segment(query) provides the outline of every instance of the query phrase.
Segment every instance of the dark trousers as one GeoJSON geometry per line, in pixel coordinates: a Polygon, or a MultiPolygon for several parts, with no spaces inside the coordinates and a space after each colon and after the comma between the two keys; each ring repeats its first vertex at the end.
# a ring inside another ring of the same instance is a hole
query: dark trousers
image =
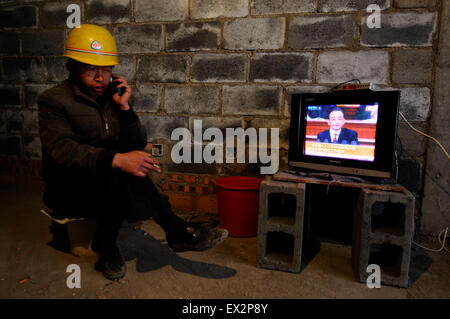
{"type": "Polygon", "coordinates": [[[99,222],[92,248],[97,251],[100,256],[108,254],[114,250],[120,228],[125,220],[131,223],[142,221],[152,218],[160,225],[168,236],[173,238],[182,233],[187,224],[184,220],[174,214],[166,197],[160,194],[151,179],[133,176],[120,171],[116,171],[110,174],[102,176],[96,175],[82,175],[67,177],[64,183],[64,187],[47,188],[44,197],[44,203],[51,208],[72,217],[97,217],[99,222]]]}

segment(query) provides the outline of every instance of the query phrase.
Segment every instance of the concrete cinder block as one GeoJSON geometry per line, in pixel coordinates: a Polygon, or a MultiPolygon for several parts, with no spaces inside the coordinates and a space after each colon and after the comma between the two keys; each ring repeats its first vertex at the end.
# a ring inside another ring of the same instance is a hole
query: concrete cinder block
{"type": "Polygon", "coordinates": [[[171,135],[173,130],[180,127],[187,127],[186,119],[179,117],[169,117],[159,116],[140,114],[140,118],[142,125],[146,128],[148,141],[151,142],[154,140],[159,138],[169,140],[171,139],[171,135]]]}
{"type": "Polygon", "coordinates": [[[223,34],[224,36],[224,45],[225,49],[238,50],[277,49],[281,49],[284,45],[285,23],[285,18],[251,18],[249,19],[242,19],[225,22],[223,34]]]}
{"type": "Polygon", "coordinates": [[[388,14],[384,13],[382,16],[382,24],[381,28],[369,28],[367,24],[367,16],[363,17],[361,23],[361,44],[370,47],[401,47],[405,46],[412,47],[417,47],[432,46],[434,34],[436,30],[436,13],[397,13],[388,14]]]}
{"type": "Polygon", "coordinates": [[[12,28],[31,27],[36,26],[37,22],[37,7],[33,6],[8,6],[0,8],[0,28],[12,28]]]}
{"type": "Polygon", "coordinates": [[[198,54],[193,57],[191,77],[194,82],[208,82],[212,83],[217,82],[245,82],[246,78],[247,58],[247,54],[198,54]]]}
{"type": "Polygon", "coordinates": [[[19,132],[34,133],[38,133],[38,112],[29,110],[23,110],[21,111],[7,111],[7,130],[10,132],[19,132]]]}
{"type": "Polygon", "coordinates": [[[291,106],[292,94],[301,93],[301,94],[308,93],[324,93],[328,92],[331,88],[332,87],[324,86],[318,86],[316,85],[312,86],[308,86],[304,85],[304,86],[295,85],[293,86],[289,86],[286,88],[285,109],[284,115],[287,117],[291,117],[291,106]]]}
{"type": "Polygon", "coordinates": [[[161,109],[161,105],[162,87],[155,85],[151,85],[141,84],[136,87],[133,91],[130,102],[136,112],[157,112],[161,109]]]}
{"type": "Polygon", "coordinates": [[[144,56],[139,58],[138,63],[138,73],[137,77],[140,82],[163,82],[182,83],[187,82],[187,65],[188,57],[180,55],[155,55],[153,56],[144,56]]]}
{"type": "Polygon", "coordinates": [[[220,42],[220,24],[217,22],[212,22],[210,23],[194,23],[170,24],[166,26],[167,47],[167,51],[186,51],[209,50],[215,50],[219,48],[220,42]]]}
{"type": "Polygon", "coordinates": [[[257,267],[293,272],[298,272],[301,270],[302,248],[303,240],[305,196],[306,184],[298,183],[287,183],[268,180],[261,182],[260,193],[260,198],[258,224],[258,240],[257,263],[257,267]]]}
{"type": "Polygon", "coordinates": [[[394,3],[395,7],[400,8],[421,8],[432,7],[436,6],[437,2],[437,0],[394,0],[394,3]]]}
{"type": "Polygon", "coordinates": [[[379,84],[384,84],[388,82],[389,74],[389,53],[384,51],[375,50],[371,51],[359,51],[355,52],[347,51],[343,51],[325,52],[319,55],[317,70],[317,82],[322,83],[339,83],[351,80],[352,79],[358,79],[362,82],[371,82],[379,84]]]}
{"type": "Polygon", "coordinates": [[[7,130],[6,125],[6,111],[4,109],[0,108],[0,133],[6,133],[7,130]]]}
{"type": "Polygon", "coordinates": [[[162,48],[163,38],[161,25],[153,24],[144,24],[142,25],[120,25],[115,27],[113,31],[113,35],[117,43],[118,51],[123,54],[130,53],[142,53],[159,52],[162,48]]]}
{"type": "Polygon", "coordinates": [[[431,105],[431,94],[429,88],[424,87],[422,88],[400,88],[401,94],[400,100],[399,111],[410,121],[426,121],[429,117],[431,105]]]}
{"type": "Polygon", "coordinates": [[[220,129],[222,132],[223,136],[226,136],[226,128],[243,128],[243,119],[240,117],[232,117],[228,118],[224,117],[212,117],[210,116],[206,117],[202,117],[196,116],[190,118],[189,123],[189,127],[192,135],[194,130],[194,120],[202,120],[202,126],[203,130],[207,129],[212,127],[220,129]]]}
{"type": "Polygon", "coordinates": [[[356,38],[358,29],[352,15],[341,15],[339,16],[310,16],[296,17],[292,19],[289,25],[288,44],[289,48],[296,50],[299,50],[313,48],[327,48],[348,47],[352,45],[355,38],[356,38]]]}
{"type": "Polygon", "coordinates": [[[79,5],[81,10],[82,6],[80,2],[74,1],[65,1],[59,2],[48,3],[45,3],[40,11],[39,22],[42,27],[47,28],[61,27],[65,27],[67,23],[67,19],[71,13],[67,13],[67,7],[71,4],[75,4],[79,5]]]}
{"type": "Polygon", "coordinates": [[[251,14],[254,15],[277,14],[288,13],[293,13],[314,12],[316,7],[316,0],[285,0],[281,1],[265,0],[253,0],[251,3],[251,14]]]}
{"type": "Polygon", "coordinates": [[[411,241],[413,236],[414,218],[414,198],[410,192],[406,190],[400,193],[362,189],[360,194],[354,215],[352,250],[352,262],[355,275],[359,281],[366,282],[369,275],[366,268],[373,263],[380,266],[382,284],[404,287],[408,287],[410,259],[411,255],[411,241]]]}
{"type": "Polygon", "coordinates": [[[256,82],[312,82],[313,74],[314,54],[310,53],[255,53],[252,57],[250,71],[250,79],[256,82]]]}
{"type": "Polygon", "coordinates": [[[359,1],[351,0],[319,0],[319,12],[331,12],[354,11],[361,11],[366,9],[369,5],[374,4],[378,5],[382,10],[390,8],[390,0],[357,0],[359,1]]]}
{"type": "Polygon", "coordinates": [[[68,71],[66,67],[67,58],[65,57],[44,57],[44,64],[45,76],[48,82],[59,82],[68,78],[68,71]]]}
{"type": "Polygon", "coordinates": [[[248,0],[191,0],[191,18],[196,19],[205,19],[223,17],[244,17],[248,15],[248,0]]]}
{"type": "Polygon", "coordinates": [[[10,132],[23,132],[24,130],[24,115],[22,112],[18,111],[7,111],[6,114],[6,123],[7,131],[10,132]]]}
{"type": "Polygon", "coordinates": [[[3,81],[14,82],[20,82],[24,81],[31,82],[40,82],[42,79],[42,65],[40,59],[36,58],[2,58],[3,66],[3,70],[4,76],[3,81]]]}
{"type": "Polygon", "coordinates": [[[21,149],[22,148],[21,143],[21,137],[16,135],[0,135],[0,153],[1,155],[14,156],[20,157],[22,152],[21,149]]]}
{"type": "MultiPolygon", "coordinates": [[[[429,139],[426,137],[412,130],[410,126],[405,122],[403,120],[399,120],[397,134],[402,143],[404,152],[403,154],[412,158],[418,158],[426,152],[427,146],[429,139]]],[[[429,134],[429,126],[427,122],[415,122],[414,127],[419,130],[428,134],[429,134]]]]}
{"type": "Polygon", "coordinates": [[[25,84],[24,95],[24,103],[26,108],[34,110],[38,108],[37,102],[37,98],[39,94],[43,92],[43,91],[52,87],[54,85],[48,84],[27,84],[26,86],[25,84]]]}
{"type": "Polygon", "coordinates": [[[56,55],[62,55],[64,48],[64,31],[32,31],[30,32],[23,32],[22,37],[22,48],[24,56],[56,55]]]}
{"type": "Polygon", "coordinates": [[[282,88],[278,86],[260,85],[256,86],[246,85],[240,86],[223,86],[223,102],[224,114],[233,115],[279,115],[281,106],[282,88]]]}
{"type": "Polygon", "coordinates": [[[219,111],[219,95],[220,89],[217,87],[180,87],[167,87],[165,90],[165,109],[167,113],[199,114],[217,114],[219,111]]]}
{"type": "Polygon", "coordinates": [[[4,107],[11,108],[20,108],[22,103],[21,94],[21,87],[19,86],[5,85],[0,85],[0,96],[2,97],[0,100],[0,105],[3,109],[4,107]]]}
{"type": "Polygon", "coordinates": [[[433,53],[431,49],[421,49],[417,50],[405,50],[395,51],[393,55],[393,64],[392,79],[394,83],[405,84],[427,84],[431,83],[432,79],[433,57],[433,53]]]}
{"type": "Polygon", "coordinates": [[[185,20],[188,16],[188,0],[154,0],[150,1],[146,0],[135,0],[135,12],[136,22],[157,21],[172,21],[185,20]]]}
{"type": "Polygon", "coordinates": [[[127,81],[129,83],[134,82],[136,79],[136,57],[133,55],[119,55],[119,64],[114,67],[113,72],[114,75],[120,75],[124,77],[127,81]]]}
{"type": "Polygon", "coordinates": [[[18,36],[16,32],[0,32],[0,56],[17,55],[19,54],[19,40],[18,36]]]}
{"type": "Polygon", "coordinates": [[[111,0],[107,1],[97,0],[88,0],[86,10],[87,19],[89,23],[98,24],[123,23],[130,22],[132,18],[132,5],[131,0],[111,0]]]}
{"type": "Polygon", "coordinates": [[[289,134],[290,122],[289,120],[269,119],[263,119],[260,118],[256,119],[252,119],[247,122],[246,128],[252,127],[257,129],[262,128],[267,128],[268,134],[268,141],[270,141],[270,133],[272,128],[275,128],[279,130],[278,135],[279,133],[279,145],[280,149],[288,149],[289,143],[289,134]]]}
{"type": "Polygon", "coordinates": [[[23,136],[22,140],[23,142],[23,154],[25,158],[30,159],[34,159],[38,160],[41,159],[42,154],[41,153],[41,144],[40,139],[39,137],[31,136],[23,136]]]}

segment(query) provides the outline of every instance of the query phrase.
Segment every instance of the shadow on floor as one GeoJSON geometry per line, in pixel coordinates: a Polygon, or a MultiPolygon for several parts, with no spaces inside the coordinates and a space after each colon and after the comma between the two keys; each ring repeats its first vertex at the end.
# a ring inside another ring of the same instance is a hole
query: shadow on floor
{"type": "Polygon", "coordinates": [[[140,229],[135,229],[132,224],[123,226],[120,232],[118,239],[118,247],[123,257],[127,261],[137,259],[136,264],[136,272],[147,272],[156,270],[169,264],[174,270],[205,278],[211,278],[215,279],[228,278],[234,276],[237,272],[233,269],[228,267],[207,263],[190,260],[182,257],[171,251],[167,244],[162,240],[158,240],[147,233],[140,229]]]}
{"type": "MultiPolygon", "coordinates": [[[[236,270],[228,267],[202,262],[190,260],[179,256],[170,249],[165,241],[156,239],[149,234],[140,229],[134,224],[124,224],[118,236],[117,245],[123,258],[127,261],[137,259],[136,264],[136,272],[148,272],[156,270],[168,265],[177,271],[204,278],[219,279],[232,277],[236,274],[236,270]]],[[[69,240],[66,229],[64,225],[52,224],[50,228],[53,238],[47,245],[64,253],[70,253],[70,247],[69,240]]]]}
{"type": "Polygon", "coordinates": [[[424,249],[419,247],[412,244],[411,249],[410,265],[409,274],[409,286],[411,286],[422,274],[426,272],[433,262],[431,258],[424,249]]]}

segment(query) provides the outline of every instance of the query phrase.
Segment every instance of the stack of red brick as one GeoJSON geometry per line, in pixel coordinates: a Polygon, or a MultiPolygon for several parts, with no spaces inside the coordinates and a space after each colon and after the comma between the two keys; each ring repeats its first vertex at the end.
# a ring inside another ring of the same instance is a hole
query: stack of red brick
{"type": "Polygon", "coordinates": [[[162,182],[161,186],[163,193],[169,197],[173,209],[177,210],[186,211],[209,212],[218,213],[216,189],[213,183],[214,178],[215,177],[173,173],[169,173],[162,182]]]}
{"type": "Polygon", "coordinates": [[[29,160],[6,157],[0,157],[0,188],[12,190],[31,191],[43,191],[43,186],[41,174],[41,160],[29,160]]]}

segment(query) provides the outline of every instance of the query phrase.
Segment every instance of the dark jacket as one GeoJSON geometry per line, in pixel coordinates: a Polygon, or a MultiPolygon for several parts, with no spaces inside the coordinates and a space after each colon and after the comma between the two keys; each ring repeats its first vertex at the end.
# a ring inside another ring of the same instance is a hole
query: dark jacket
{"type": "MultiPolygon", "coordinates": [[[[350,129],[342,128],[337,141],[338,144],[347,144],[358,145],[358,133],[350,129]]],[[[326,130],[318,134],[317,138],[317,142],[328,143],[332,143],[332,139],[330,135],[330,130],[326,130]]]]}
{"type": "Polygon", "coordinates": [[[66,80],[40,94],[37,101],[39,108],[39,129],[42,147],[42,166],[45,185],[44,198],[44,203],[50,207],[56,209],[62,205],[70,205],[67,201],[77,200],[82,190],[92,193],[95,189],[91,189],[97,180],[103,176],[113,173],[112,160],[116,152],[126,152],[134,150],[142,150],[146,145],[146,133],[134,111],[120,111],[115,105],[109,93],[105,93],[103,100],[96,101],[84,94],[72,80],[66,80]]]}

